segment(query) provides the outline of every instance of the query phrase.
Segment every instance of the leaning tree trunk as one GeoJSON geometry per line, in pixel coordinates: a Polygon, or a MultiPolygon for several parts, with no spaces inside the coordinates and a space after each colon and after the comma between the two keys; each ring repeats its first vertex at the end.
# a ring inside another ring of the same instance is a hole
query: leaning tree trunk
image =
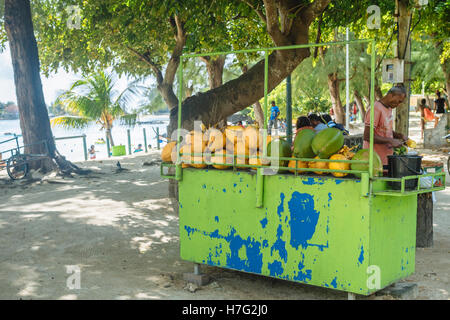
{"type": "Polygon", "coordinates": [[[339,80],[337,76],[337,73],[332,73],[328,75],[328,83],[329,91],[333,109],[335,116],[335,122],[341,124],[345,124],[345,115],[344,111],[340,97],[339,80]]]}
{"type": "MultiPolygon", "coordinates": [[[[25,149],[25,153],[39,154],[46,153],[44,141],[46,142],[50,155],[54,157],[56,148],[50,125],[47,108],[44,99],[40,74],[40,69],[37,46],[33,31],[30,6],[29,0],[5,0],[5,26],[8,36],[14,73],[17,101],[19,109],[20,123],[25,149]]],[[[46,159],[39,161],[35,161],[30,166],[35,169],[41,168],[47,171],[53,168],[53,163],[46,159]]]]}
{"type": "Polygon", "coordinates": [[[111,146],[115,146],[114,141],[112,135],[112,128],[108,128],[106,131],[106,135],[109,140],[111,146]]]}
{"type": "MultiPolygon", "coordinates": [[[[30,4],[30,0],[5,0],[5,27],[9,42],[13,67],[17,101],[19,109],[20,123],[25,149],[25,153],[43,154],[48,152],[49,156],[54,159],[60,170],[64,172],[79,170],[79,168],[67,161],[59,155],[56,149],[55,142],[51,129],[49,117],[44,98],[40,76],[40,67],[37,44],[35,39],[32,21],[30,4]]],[[[55,169],[53,161],[49,159],[37,160],[29,164],[32,169],[41,169],[44,171],[49,171],[55,169]]]]}
{"type": "MultiPolygon", "coordinates": [[[[202,121],[206,127],[210,127],[229,116],[253,104],[264,96],[264,60],[257,63],[245,73],[236,79],[231,80],[219,87],[208,91],[204,93],[199,93],[184,100],[182,104],[182,127],[187,130],[193,130],[193,123],[197,120],[202,121]]],[[[284,50],[284,52],[276,51],[269,55],[269,66],[268,93],[272,90],[292,72],[298,64],[310,55],[309,49],[298,49],[296,50],[284,50]]],[[[177,121],[178,107],[170,109],[170,122],[168,128],[169,135],[177,128],[177,121]]],[[[301,43],[307,43],[307,34],[307,29],[304,33],[306,37],[301,43]]]]}

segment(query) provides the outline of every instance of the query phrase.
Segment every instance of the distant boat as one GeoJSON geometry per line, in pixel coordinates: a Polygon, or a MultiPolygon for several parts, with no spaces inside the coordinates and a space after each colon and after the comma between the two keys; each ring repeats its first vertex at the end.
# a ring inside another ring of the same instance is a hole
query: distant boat
{"type": "Polygon", "coordinates": [[[99,140],[95,141],[95,144],[105,144],[106,142],[106,141],[102,139],[97,139],[99,140]]]}
{"type": "Polygon", "coordinates": [[[137,121],[137,124],[141,125],[142,124],[163,124],[167,121],[155,120],[151,120],[147,121],[137,121]]]}

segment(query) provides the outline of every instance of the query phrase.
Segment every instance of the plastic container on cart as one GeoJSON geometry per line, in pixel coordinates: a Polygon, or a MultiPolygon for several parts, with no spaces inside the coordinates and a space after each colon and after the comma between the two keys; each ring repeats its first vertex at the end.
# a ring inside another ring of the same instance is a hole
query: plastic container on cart
{"type": "MultiPolygon", "coordinates": [[[[440,161],[423,160],[422,163],[422,168],[425,174],[435,173],[444,172],[444,163],[440,161]]],[[[432,186],[442,186],[443,184],[443,178],[441,177],[435,177],[437,178],[432,178],[432,186]]]]}
{"type": "MultiPolygon", "coordinates": [[[[421,175],[422,173],[421,166],[422,156],[408,154],[406,155],[388,155],[388,176],[392,178],[401,178],[406,176],[421,175]]],[[[405,190],[412,190],[417,188],[418,179],[409,179],[405,181],[405,190]]],[[[401,182],[392,181],[388,184],[395,190],[401,190],[401,182]]]]}

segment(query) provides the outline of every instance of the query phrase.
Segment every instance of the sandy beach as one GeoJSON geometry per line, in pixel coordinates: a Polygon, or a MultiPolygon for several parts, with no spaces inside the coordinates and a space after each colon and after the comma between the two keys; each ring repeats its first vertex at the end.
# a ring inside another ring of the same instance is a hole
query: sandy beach
{"type": "MultiPolygon", "coordinates": [[[[43,177],[35,173],[30,180],[10,182],[4,170],[0,172],[0,299],[283,299],[347,299],[347,293],[255,275],[212,267],[202,266],[202,270],[212,278],[211,284],[191,291],[183,279],[183,273],[193,271],[193,264],[180,259],[178,217],[168,196],[168,181],[160,177],[159,150],[151,150],[149,153],[76,163],[81,167],[91,169],[90,175],[65,178],[52,174],[43,177]],[[70,288],[70,271],[75,266],[80,269],[80,288],[70,288]],[[117,160],[125,170],[117,173],[117,160]]],[[[450,241],[450,188],[443,191],[437,192],[434,207],[434,247],[416,250],[416,273],[402,281],[418,284],[418,299],[449,299],[450,241]]],[[[426,150],[433,159],[445,159],[443,153],[426,150]]],[[[389,295],[378,297],[374,295],[357,299],[390,299],[389,295]]]]}

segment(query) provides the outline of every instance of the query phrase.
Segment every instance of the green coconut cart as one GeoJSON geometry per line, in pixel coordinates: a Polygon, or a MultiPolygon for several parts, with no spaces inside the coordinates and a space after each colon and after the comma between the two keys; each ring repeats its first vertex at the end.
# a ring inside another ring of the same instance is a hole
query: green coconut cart
{"type": "MultiPolygon", "coordinates": [[[[358,43],[365,43],[371,46],[371,98],[370,155],[369,160],[341,160],[337,162],[359,163],[369,165],[367,171],[323,169],[319,171],[349,173],[345,178],[314,175],[309,168],[280,168],[279,174],[265,175],[266,166],[240,165],[236,169],[236,155],[230,170],[181,168],[180,143],[177,148],[178,158],[176,164],[165,163],[161,164],[161,176],[178,181],[179,201],[180,255],[182,259],[195,263],[247,272],[290,281],[344,291],[350,294],[368,295],[414,273],[415,265],[417,194],[440,190],[445,187],[422,188],[420,180],[428,177],[445,179],[445,173],[439,173],[397,178],[376,177],[374,173],[373,148],[374,134],[373,121],[375,53],[375,40],[354,40],[340,42],[253,49],[203,54],[208,56],[235,53],[265,51],[265,69],[264,102],[267,129],[268,56],[270,51],[358,43]],[[405,182],[411,179],[418,179],[417,188],[412,190],[405,189],[405,182]],[[401,184],[400,190],[391,190],[390,180],[401,184]],[[295,175],[281,169],[295,170],[295,175]],[[174,166],[173,175],[166,173],[174,166]]],[[[202,54],[183,54],[178,75],[179,87],[178,126],[181,127],[182,76],[184,61],[202,54]]],[[[298,158],[299,162],[319,160],[298,158]]],[[[293,158],[281,158],[278,160],[289,160],[293,158]]],[[[264,156],[272,161],[277,159],[264,156]]]]}

